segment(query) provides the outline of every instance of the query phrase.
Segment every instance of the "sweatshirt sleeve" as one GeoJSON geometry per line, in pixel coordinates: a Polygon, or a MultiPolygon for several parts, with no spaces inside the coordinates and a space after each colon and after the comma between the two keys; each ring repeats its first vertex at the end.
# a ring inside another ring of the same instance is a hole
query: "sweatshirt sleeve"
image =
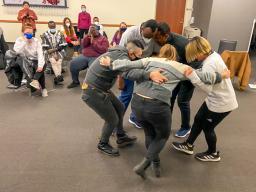
{"type": "Polygon", "coordinates": [[[122,74],[122,77],[126,79],[129,79],[130,80],[139,82],[144,81],[150,80],[150,72],[147,71],[143,69],[131,69],[133,70],[129,70],[129,71],[122,74]]]}
{"type": "Polygon", "coordinates": [[[15,52],[19,54],[22,53],[23,53],[24,49],[26,45],[26,41],[21,38],[18,38],[15,42],[14,47],[13,48],[15,52]]]}
{"type": "Polygon", "coordinates": [[[43,51],[42,46],[40,42],[41,41],[37,41],[37,47],[38,61],[38,67],[39,67],[43,68],[45,64],[45,61],[43,51]]]}
{"type": "Polygon", "coordinates": [[[148,63],[147,59],[142,59],[135,61],[131,61],[127,59],[123,59],[125,60],[116,60],[111,63],[110,68],[113,70],[126,71],[127,71],[131,69],[140,68],[144,68],[144,66],[148,63]]]}
{"type": "Polygon", "coordinates": [[[106,52],[107,52],[108,46],[109,48],[109,43],[107,39],[107,38],[104,37],[103,39],[95,40],[93,40],[92,45],[92,46],[97,52],[102,54],[106,52]]]}

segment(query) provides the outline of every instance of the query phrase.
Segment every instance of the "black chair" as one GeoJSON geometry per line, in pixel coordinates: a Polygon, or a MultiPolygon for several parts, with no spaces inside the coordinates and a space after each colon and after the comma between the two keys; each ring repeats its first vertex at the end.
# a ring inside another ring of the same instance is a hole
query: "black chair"
{"type": "Polygon", "coordinates": [[[223,54],[221,53],[226,50],[232,51],[235,51],[236,49],[237,41],[233,41],[222,39],[224,40],[220,40],[218,51],[219,54],[223,54]]]}

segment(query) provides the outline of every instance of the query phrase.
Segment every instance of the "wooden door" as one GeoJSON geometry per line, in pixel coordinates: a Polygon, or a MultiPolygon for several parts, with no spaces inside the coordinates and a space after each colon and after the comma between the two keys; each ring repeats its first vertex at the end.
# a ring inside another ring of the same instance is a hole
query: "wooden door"
{"type": "Polygon", "coordinates": [[[167,22],[170,26],[171,27],[171,31],[177,33],[182,34],[183,27],[184,21],[185,8],[186,4],[186,0],[157,0],[156,13],[156,20],[158,21],[167,22]]]}

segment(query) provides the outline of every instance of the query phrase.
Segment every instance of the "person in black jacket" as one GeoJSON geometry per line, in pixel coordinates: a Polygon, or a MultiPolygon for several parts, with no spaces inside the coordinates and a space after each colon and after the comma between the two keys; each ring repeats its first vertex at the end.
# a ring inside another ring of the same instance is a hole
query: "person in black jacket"
{"type": "Polygon", "coordinates": [[[0,70],[5,68],[6,64],[4,57],[7,50],[9,50],[7,43],[5,41],[2,28],[0,26],[0,70]]]}
{"type": "MultiPolygon", "coordinates": [[[[176,132],[175,136],[178,137],[185,137],[189,134],[191,129],[190,120],[190,101],[192,97],[194,90],[195,87],[193,85],[190,81],[181,81],[174,90],[172,94],[171,101],[171,111],[173,111],[173,109],[175,102],[175,101],[178,96],[178,105],[180,109],[181,113],[181,119],[182,121],[180,129],[176,132]]],[[[198,62],[188,63],[186,59],[185,52],[185,48],[189,41],[187,38],[181,35],[171,32],[168,24],[164,22],[160,22],[158,25],[158,31],[155,37],[155,38],[158,43],[158,44],[163,45],[166,43],[173,45],[176,49],[178,54],[178,61],[184,64],[190,65],[192,68],[197,69],[201,68],[201,62],[198,62]]]]}

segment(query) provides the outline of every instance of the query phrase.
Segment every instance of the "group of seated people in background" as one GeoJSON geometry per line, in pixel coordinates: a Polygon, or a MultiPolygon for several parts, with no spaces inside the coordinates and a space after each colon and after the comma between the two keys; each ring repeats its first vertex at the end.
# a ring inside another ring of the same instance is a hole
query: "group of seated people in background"
{"type": "MultiPolygon", "coordinates": [[[[6,54],[8,71],[13,62],[17,57],[21,58],[17,64],[25,75],[30,91],[41,90],[43,98],[48,96],[46,88],[44,70],[49,62],[55,75],[54,84],[60,84],[64,79],[62,73],[62,65],[67,47],[74,49],[75,54],[70,63],[70,69],[72,81],[67,88],[80,87],[79,71],[87,69],[86,77],[81,86],[83,91],[82,100],[105,121],[97,148],[106,155],[119,156],[119,151],[109,143],[109,139],[112,134],[116,134],[116,142],[118,147],[125,147],[136,142],[137,138],[126,133],[123,127],[123,117],[131,101],[132,111],[128,121],[138,128],[143,128],[145,135],[146,154],[142,161],[134,168],[135,173],[145,179],[145,172],[151,164],[156,177],[160,177],[160,153],[164,147],[170,135],[171,129],[171,118],[176,98],[181,112],[181,126],[174,136],[182,138],[189,136],[185,142],[172,142],[173,147],[177,150],[192,155],[195,141],[201,132],[204,132],[208,147],[208,151],[194,155],[200,161],[220,161],[220,155],[216,148],[217,139],[214,129],[230,112],[238,107],[234,90],[231,83],[226,65],[218,54],[212,50],[210,43],[204,37],[195,37],[190,40],[180,35],[171,32],[168,24],[164,22],[158,22],[153,19],[146,21],[137,26],[128,27],[123,21],[110,43],[97,17],[94,18],[92,23],[84,5],[81,5],[82,12],[79,14],[78,29],[79,34],[78,38],[69,18],[63,19],[63,27],[60,31],[56,29],[56,24],[53,20],[48,22],[49,29],[41,36],[42,44],[37,38],[33,37],[35,33],[35,27],[29,23],[24,23],[22,29],[23,35],[16,40],[13,51],[6,54]],[[207,96],[195,117],[193,126],[190,125],[190,102],[195,88],[194,84],[207,92],[207,96]],[[117,79],[121,90],[120,96],[116,97],[111,90],[117,79]]],[[[19,80],[17,86],[21,86],[23,75],[19,76],[19,80]]],[[[19,15],[20,20],[26,13],[30,15],[30,11],[19,15]]],[[[31,19],[36,19],[31,12],[31,19]]],[[[30,6],[26,1],[25,6],[30,6]]]]}

